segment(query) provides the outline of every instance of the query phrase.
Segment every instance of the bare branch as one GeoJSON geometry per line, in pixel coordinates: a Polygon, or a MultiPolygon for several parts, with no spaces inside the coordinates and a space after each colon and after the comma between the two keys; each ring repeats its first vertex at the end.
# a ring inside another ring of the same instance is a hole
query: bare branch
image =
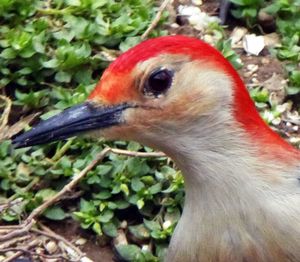
{"type": "Polygon", "coordinates": [[[5,235],[4,236],[0,236],[0,242],[6,241],[15,237],[18,237],[27,233],[31,227],[35,224],[35,220],[33,219],[28,223],[26,223],[22,225],[17,229],[13,230],[5,235]]]}
{"type": "Polygon", "coordinates": [[[164,0],[160,6],[158,11],[155,17],[147,29],[143,34],[141,37],[142,40],[145,40],[153,29],[156,27],[160,20],[161,16],[163,12],[164,11],[171,0],[164,0]]]}
{"type": "Polygon", "coordinates": [[[128,156],[133,157],[166,157],[166,155],[164,153],[160,152],[140,152],[124,150],[115,148],[111,148],[111,152],[116,154],[128,156]]]}
{"type": "Polygon", "coordinates": [[[6,125],[7,125],[8,119],[11,109],[12,105],[12,101],[8,97],[0,95],[0,100],[1,98],[4,102],[5,100],[6,105],[0,119],[0,130],[3,130],[6,125]]]}

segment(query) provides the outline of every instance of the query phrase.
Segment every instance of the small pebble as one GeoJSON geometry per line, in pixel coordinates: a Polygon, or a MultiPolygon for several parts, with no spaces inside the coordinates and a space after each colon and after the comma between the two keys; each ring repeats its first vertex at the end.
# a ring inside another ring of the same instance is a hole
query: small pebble
{"type": "Polygon", "coordinates": [[[170,220],[166,220],[163,224],[163,229],[165,229],[169,228],[172,224],[170,220]]]}
{"type": "Polygon", "coordinates": [[[292,137],[289,139],[292,144],[296,144],[300,143],[300,138],[298,137],[292,137]]]}
{"type": "Polygon", "coordinates": [[[287,109],[288,111],[289,105],[288,103],[283,103],[285,104],[277,105],[276,110],[281,113],[285,112],[287,109]]]}
{"type": "Polygon", "coordinates": [[[125,229],[127,228],[127,221],[125,220],[121,222],[120,227],[120,228],[125,229]]]}
{"type": "Polygon", "coordinates": [[[252,64],[248,64],[247,67],[248,70],[254,72],[256,72],[258,69],[258,65],[252,64]]]}
{"type": "Polygon", "coordinates": [[[12,251],[7,251],[9,252],[5,252],[5,256],[7,257],[11,257],[12,256],[16,253],[12,251]]]}
{"type": "Polygon", "coordinates": [[[80,260],[80,262],[93,262],[93,260],[92,260],[87,257],[82,257],[80,260]]]}
{"type": "Polygon", "coordinates": [[[276,118],[272,120],[272,124],[275,125],[279,125],[281,123],[281,119],[280,118],[276,118]]]}
{"type": "Polygon", "coordinates": [[[248,77],[252,76],[252,72],[251,71],[247,71],[249,72],[245,72],[244,75],[243,73],[244,77],[248,77]]]}
{"type": "Polygon", "coordinates": [[[207,34],[208,35],[204,35],[203,40],[208,43],[211,44],[214,42],[214,41],[212,36],[207,34]]]}
{"type": "Polygon", "coordinates": [[[114,246],[123,245],[127,245],[128,243],[126,236],[124,232],[124,230],[120,229],[116,232],[118,232],[117,235],[118,236],[114,238],[113,241],[114,246]]]}
{"type": "Polygon", "coordinates": [[[48,262],[59,262],[59,260],[54,258],[47,258],[43,261],[48,262]]]}
{"type": "Polygon", "coordinates": [[[267,58],[263,57],[261,60],[262,64],[264,64],[265,65],[270,63],[270,60],[267,58]]]}
{"type": "Polygon", "coordinates": [[[142,245],[142,251],[150,251],[149,245],[142,245]]]}
{"type": "Polygon", "coordinates": [[[45,244],[45,248],[49,254],[52,254],[56,252],[58,247],[57,248],[57,244],[53,241],[50,241],[45,244]]]}
{"type": "Polygon", "coordinates": [[[202,5],[202,0],[192,0],[192,3],[195,5],[202,5]]]}
{"type": "Polygon", "coordinates": [[[38,246],[35,250],[36,253],[39,254],[43,254],[44,251],[43,248],[39,247],[38,246]]]}
{"type": "Polygon", "coordinates": [[[80,238],[75,241],[75,245],[81,246],[86,244],[87,240],[88,239],[80,238]]]}
{"type": "Polygon", "coordinates": [[[173,28],[178,28],[180,26],[176,23],[172,23],[171,26],[173,28]]]}

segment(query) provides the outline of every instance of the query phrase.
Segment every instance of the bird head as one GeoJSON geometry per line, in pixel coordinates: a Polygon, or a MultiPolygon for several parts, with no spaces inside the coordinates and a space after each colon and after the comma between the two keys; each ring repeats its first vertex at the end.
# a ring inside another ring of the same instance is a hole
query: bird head
{"type": "Polygon", "coordinates": [[[212,116],[221,112],[227,112],[224,116],[232,119],[233,125],[240,128],[249,136],[260,136],[257,131],[262,130],[262,140],[269,141],[270,137],[273,143],[284,144],[280,138],[268,128],[259,116],[242,81],[232,66],[217,50],[200,40],[184,36],[165,36],[144,41],[121,55],[107,68],[99,82],[85,103],[72,107],[53,117],[40,123],[29,131],[16,137],[13,142],[16,147],[30,146],[67,138],[82,133],[114,139],[134,140],[152,146],[161,148],[162,143],[171,144],[173,139],[193,129],[194,125],[201,126],[212,120],[212,116]]]}

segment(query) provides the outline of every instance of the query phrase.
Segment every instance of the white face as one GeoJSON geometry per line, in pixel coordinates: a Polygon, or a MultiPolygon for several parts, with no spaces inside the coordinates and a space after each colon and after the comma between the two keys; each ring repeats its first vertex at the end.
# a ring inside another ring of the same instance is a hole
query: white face
{"type": "Polygon", "coordinates": [[[128,81],[130,87],[135,93],[123,101],[134,104],[138,107],[128,109],[123,112],[122,117],[123,123],[118,126],[108,128],[96,133],[97,136],[102,136],[112,139],[119,139],[134,140],[157,148],[161,146],[162,140],[170,144],[169,140],[193,128],[193,125],[204,125],[207,118],[211,115],[224,111],[229,111],[232,103],[232,83],[229,76],[221,71],[216,71],[216,67],[204,61],[191,61],[187,56],[177,55],[161,55],[138,64],[132,74],[132,81],[128,81]],[[160,74],[163,70],[162,77],[167,72],[170,82],[166,81],[162,82],[162,86],[155,86],[155,82],[149,80],[153,74],[160,74]]]}

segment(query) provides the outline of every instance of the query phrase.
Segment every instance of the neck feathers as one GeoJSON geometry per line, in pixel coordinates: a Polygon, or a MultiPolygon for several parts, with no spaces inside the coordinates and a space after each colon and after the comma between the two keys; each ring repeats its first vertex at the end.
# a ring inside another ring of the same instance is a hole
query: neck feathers
{"type": "Polygon", "coordinates": [[[255,107],[254,103],[250,97],[248,92],[243,82],[238,74],[232,67],[232,66],[227,65],[226,70],[230,75],[233,79],[234,99],[234,117],[239,124],[253,142],[255,144],[261,144],[260,153],[263,155],[268,155],[272,154],[275,158],[289,162],[295,157],[299,159],[300,155],[298,150],[297,150],[291,145],[283,139],[266,124],[260,116],[255,107]]]}
{"type": "Polygon", "coordinates": [[[243,128],[228,123],[233,123],[232,115],[225,110],[207,117],[207,121],[201,120],[201,125],[195,124],[188,133],[176,138],[181,149],[171,150],[177,153],[172,155],[179,167],[183,172],[185,178],[186,198],[183,214],[171,242],[170,252],[167,261],[252,261],[298,261],[300,256],[300,188],[297,178],[300,174],[296,164],[292,165],[282,164],[276,159],[260,156],[260,149],[251,140],[243,128]],[[196,138],[193,134],[198,134],[196,138]]]}

